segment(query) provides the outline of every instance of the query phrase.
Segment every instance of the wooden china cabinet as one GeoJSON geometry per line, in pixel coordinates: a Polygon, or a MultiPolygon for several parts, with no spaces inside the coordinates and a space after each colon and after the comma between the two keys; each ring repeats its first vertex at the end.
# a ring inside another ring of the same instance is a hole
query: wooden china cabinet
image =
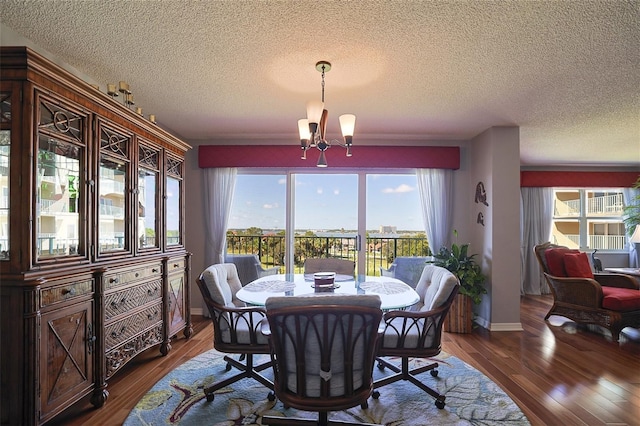
{"type": "Polygon", "coordinates": [[[95,407],[101,407],[108,399],[108,379],[137,354],[152,347],[164,356],[171,350],[171,339],[181,332],[187,339],[192,333],[189,308],[190,255],[184,248],[184,157],[189,146],[127,107],[25,47],[2,47],[0,54],[0,228],[1,424],[33,425],[45,423],[80,399],[89,396],[95,407]]]}

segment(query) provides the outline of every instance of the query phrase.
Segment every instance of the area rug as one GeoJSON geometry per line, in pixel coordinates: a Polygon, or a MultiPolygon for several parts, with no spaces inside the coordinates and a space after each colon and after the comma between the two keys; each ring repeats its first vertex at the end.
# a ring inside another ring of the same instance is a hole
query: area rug
{"type": "MultiPolygon", "coordinates": [[[[434,359],[439,363],[439,376],[433,377],[427,372],[420,376],[425,383],[447,396],[445,409],[436,409],[433,398],[408,382],[400,381],[378,389],[381,394],[379,399],[369,398],[369,408],[363,409],[358,406],[347,410],[330,413],[329,418],[353,422],[375,423],[390,426],[463,425],[529,425],[527,418],[515,403],[497,385],[484,375],[459,359],[444,352],[434,359]]],[[[137,404],[125,421],[124,426],[143,425],[260,425],[262,415],[271,415],[293,417],[316,418],[317,414],[286,408],[280,402],[268,400],[268,389],[252,379],[243,379],[216,393],[214,401],[207,402],[202,389],[209,384],[234,374],[236,370],[226,372],[222,354],[213,349],[186,362],[159,381],[137,404]]],[[[390,374],[388,370],[381,371],[376,367],[374,371],[375,378],[390,374]]],[[[428,360],[415,360],[417,364],[431,362],[428,360]]],[[[267,377],[272,371],[268,369],[263,372],[267,377]]]]}

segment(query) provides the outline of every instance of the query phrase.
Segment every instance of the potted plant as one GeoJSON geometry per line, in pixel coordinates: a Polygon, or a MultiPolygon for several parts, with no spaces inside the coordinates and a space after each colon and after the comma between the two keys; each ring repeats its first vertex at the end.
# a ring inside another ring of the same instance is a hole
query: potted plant
{"type": "MultiPolygon", "coordinates": [[[[475,254],[469,255],[468,251],[469,247],[469,243],[459,245],[454,243],[450,247],[442,247],[434,256],[433,264],[445,268],[454,274],[460,280],[460,288],[457,296],[444,323],[444,330],[449,332],[464,333],[470,333],[473,326],[473,317],[472,304],[480,304],[482,295],[488,293],[484,285],[486,278],[481,269],[480,265],[475,262],[475,254]]],[[[457,238],[457,230],[453,233],[457,238]]]]}

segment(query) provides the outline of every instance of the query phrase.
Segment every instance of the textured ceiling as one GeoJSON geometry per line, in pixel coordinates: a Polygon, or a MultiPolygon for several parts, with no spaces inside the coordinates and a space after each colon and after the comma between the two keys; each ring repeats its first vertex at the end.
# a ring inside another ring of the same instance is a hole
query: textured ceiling
{"type": "Polygon", "coordinates": [[[103,91],[108,83],[129,82],[138,106],[147,114],[154,113],[162,127],[189,141],[298,143],[296,120],[304,116],[306,100],[320,98],[320,75],[313,66],[319,60],[328,60],[334,65],[326,77],[326,106],[330,113],[328,131],[330,137],[339,137],[337,115],[348,112],[357,114],[355,144],[414,144],[423,141],[467,140],[492,126],[520,126],[522,166],[640,165],[640,1],[540,1],[197,1],[175,0],[153,1],[26,1],[2,0],[0,8],[4,45],[10,33],[23,36],[100,84],[103,91]]]}

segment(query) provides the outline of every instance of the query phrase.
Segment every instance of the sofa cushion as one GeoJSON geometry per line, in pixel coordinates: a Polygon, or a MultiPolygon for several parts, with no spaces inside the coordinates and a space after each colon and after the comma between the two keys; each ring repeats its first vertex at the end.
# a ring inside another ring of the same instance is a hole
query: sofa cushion
{"type": "Polygon", "coordinates": [[[576,277],[589,278],[593,279],[594,277],[587,255],[583,252],[579,253],[565,253],[563,257],[563,261],[565,270],[567,277],[576,277]]]}
{"type": "Polygon", "coordinates": [[[602,306],[607,309],[623,312],[640,310],[640,290],[633,289],[603,286],[602,289],[604,297],[603,299],[602,306]]]}
{"type": "Polygon", "coordinates": [[[562,247],[560,248],[554,248],[546,250],[544,254],[547,264],[549,274],[554,276],[561,277],[565,277],[567,276],[564,264],[564,255],[568,253],[580,253],[580,251],[576,249],[570,249],[562,247]]]}

